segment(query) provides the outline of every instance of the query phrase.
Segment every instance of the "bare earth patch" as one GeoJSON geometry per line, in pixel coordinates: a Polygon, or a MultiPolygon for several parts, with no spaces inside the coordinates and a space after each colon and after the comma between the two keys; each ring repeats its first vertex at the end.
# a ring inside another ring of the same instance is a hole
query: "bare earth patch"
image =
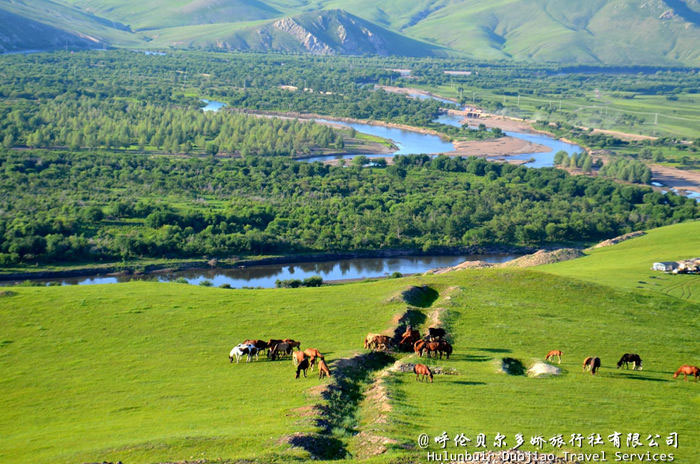
{"type": "Polygon", "coordinates": [[[459,141],[454,142],[455,150],[445,154],[456,156],[483,156],[490,158],[527,153],[542,153],[551,151],[552,148],[520,139],[506,136],[501,138],[482,140],[459,141]]]}
{"type": "Polygon", "coordinates": [[[604,247],[611,246],[624,241],[640,236],[646,235],[646,232],[642,231],[638,231],[629,233],[603,241],[593,246],[592,248],[599,248],[604,247]]]}
{"type": "Polygon", "coordinates": [[[582,257],[584,254],[581,250],[570,248],[564,248],[551,251],[540,250],[535,253],[523,256],[503,263],[495,264],[482,261],[466,261],[455,266],[435,269],[426,272],[430,274],[441,274],[466,269],[500,268],[515,267],[521,268],[554,263],[582,257]]]}
{"type": "Polygon", "coordinates": [[[584,254],[581,250],[570,248],[563,248],[551,251],[540,250],[533,254],[520,257],[502,264],[498,267],[528,267],[554,263],[582,257],[584,254]]]}
{"type": "Polygon", "coordinates": [[[700,193],[700,172],[683,170],[675,168],[653,164],[649,166],[652,170],[652,180],[660,183],[668,187],[700,193]]]}

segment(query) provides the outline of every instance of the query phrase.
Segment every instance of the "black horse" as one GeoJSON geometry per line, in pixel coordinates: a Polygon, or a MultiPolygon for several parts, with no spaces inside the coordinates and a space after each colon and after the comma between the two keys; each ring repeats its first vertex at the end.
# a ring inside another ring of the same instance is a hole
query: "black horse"
{"type": "Polygon", "coordinates": [[[309,360],[305,357],[298,365],[296,370],[296,374],[295,378],[299,378],[300,376],[300,372],[303,372],[305,378],[306,376],[307,378],[307,370],[309,367],[309,360]]]}
{"type": "Polygon", "coordinates": [[[629,353],[625,353],[620,359],[617,363],[617,368],[621,368],[624,363],[626,369],[629,369],[628,364],[631,363],[633,364],[633,370],[638,370],[636,369],[642,370],[642,360],[638,354],[629,353]]]}
{"type": "Polygon", "coordinates": [[[282,342],[275,345],[269,350],[267,355],[269,359],[274,360],[285,355],[291,355],[293,348],[289,343],[282,342]]]}
{"type": "Polygon", "coordinates": [[[588,357],[584,360],[583,365],[583,369],[585,373],[586,370],[590,370],[591,374],[594,376],[599,369],[601,365],[601,361],[600,358],[596,357],[588,357]]]}
{"type": "Polygon", "coordinates": [[[446,335],[446,330],[443,328],[439,328],[431,327],[427,330],[429,331],[428,337],[428,341],[433,341],[442,340],[446,335]]]}

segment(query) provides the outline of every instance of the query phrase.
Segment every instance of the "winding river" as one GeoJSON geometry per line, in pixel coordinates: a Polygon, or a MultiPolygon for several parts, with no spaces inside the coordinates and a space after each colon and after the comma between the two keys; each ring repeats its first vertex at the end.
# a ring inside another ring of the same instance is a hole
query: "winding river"
{"type": "MultiPolygon", "coordinates": [[[[395,272],[406,274],[421,273],[434,268],[453,266],[466,260],[481,260],[493,263],[505,262],[516,257],[512,255],[463,256],[405,256],[389,258],[363,258],[335,260],[323,262],[303,262],[282,265],[278,264],[258,265],[235,269],[191,270],[163,273],[156,273],[145,276],[98,276],[40,280],[46,284],[50,282],[66,285],[73,284],[102,284],[144,279],[166,282],[178,280],[197,285],[205,280],[216,286],[227,284],[233,288],[250,287],[275,287],[275,280],[302,279],[317,275],[328,281],[358,279],[387,276],[395,272]]],[[[434,135],[396,128],[359,123],[351,123],[327,118],[316,121],[353,128],[357,131],[392,140],[398,148],[393,154],[437,154],[453,151],[453,145],[434,135]]],[[[561,149],[570,154],[581,152],[582,148],[576,145],[563,142],[544,134],[513,132],[504,132],[509,136],[549,147],[551,151],[544,153],[528,153],[508,157],[512,159],[532,160],[524,165],[537,168],[553,166],[554,154],[561,149]]],[[[435,122],[461,127],[462,116],[443,114],[435,122]]],[[[202,100],[205,105],[203,111],[219,111],[226,103],[211,100],[202,100]]],[[[321,161],[336,157],[332,155],[308,158],[303,161],[321,161]]],[[[453,102],[435,97],[418,94],[417,98],[433,98],[449,103],[453,102]]],[[[386,157],[386,154],[365,154],[369,157],[386,157]]],[[[343,155],[343,158],[351,158],[359,154],[343,155]]]]}
{"type": "Polygon", "coordinates": [[[317,262],[299,262],[291,264],[277,264],[255,265],[229,269],[194,269],[170,272],[156,272],[140,275],[98,276],[45,279],[38,279],[34,281],[45,284],[76,285],[108,284],[139,280],[156,280],[160,282],[179,282],[197,285],[205,281],[216,287],[227,284],[234,288],[274,288],[276,280],[298,279],[302,280],[314,276],[321,276],[324,281],[334,281],[386,277],[397,271],[403,275],[426,272],[431,269],[454,266],[467,260],[474,261],[478,260],[493,263],[501,263],[512,259],[520,255],[500,254],[487,254],[489,255],[413,256],[339,259],[317,262]]]}

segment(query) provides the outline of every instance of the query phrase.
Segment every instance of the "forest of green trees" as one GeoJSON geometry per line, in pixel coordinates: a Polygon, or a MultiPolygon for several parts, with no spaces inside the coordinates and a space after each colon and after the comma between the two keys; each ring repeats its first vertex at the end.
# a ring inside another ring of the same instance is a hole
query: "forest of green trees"
{"type": "Polygon", "coordinates": [[[290,119],[256,117],[230,112],[204,112],[193,107],[164,106],[138,101],[83,97],[76,99],[63,95],[40,106],[26,103],[13,108],[0,108],[0,139],[5,147],[24,146],[35,148],[68,148],[75,150],[83,148],[126,149],[132,148],[139,152],[157,150],[172,153],[222,153],[248,155],[290,155],[307,154],[316,147],[342,149],[343,137],[339,132],[323,125],[290,119]]]}
{"type": "MultiPolygon", "coordinates": [[[[532,169],[471,159],[419,156],[395,157],[392,164],[359,158],[345,167],[300,162],[289,159],[319,149],[342,149],[343,135],[326,126],[286,119],[252,116],[237,111],[302,112],[408,124],[434,129],[452,138],[482,138],[500,136],[498,132],[438,124],[433,121],[448,104],[409,98],[375,89],[375,84],[392,84],[399,75],[390,69],[407,64],[406,59],[169,52],[163,56],[124,51],[88,51],[73,54],[64,52],[1,56],[0,86],[0,266],[164,258],[219,257],[316,251],[378,250],[383,248],[440,249],[479,245],[537,245],[557,243],[589,243],[626,232],[697,218],[700,212],[695,201],[672,194],[662,195],[647,187],[620,184],[604,177],[570,176],[559,169],[532,169]],[[226,112],[201,112],[203,97],[228,103],[226,112]],[[218,153],[244,155],[236,159],[208,155],[218,153]],[[176,153],[192,156],[164,156],[160,153],[176,153]]],[[[511,77],[514,86],[530,87],[533,75],[551,76],[557,67],[489,64],[475,67],[480,84],[487,86],[511,77]]],[[[442,70],[448,63],[425,60],[410,60],[414,82],[449,83],[442,70]]],[[[645,182],[648,173],[629,160],[603,165],[602,175],[633,182],[645,182]]],[[[548,130],[578,137],[599,146],[629,143],[545,121],[548,130]]],[[[596,167],[589,156],[559,156],[558,162],[586,170],[596,167]]],[[[605,77],[588,75],[586,84],[616,85],[605,77]]],[[[687,85],[682,73],[672,74],[669,83],[679,88],[687,85]]],[[[542,85],[553,92],[555,79],[542,85]]],[[[660,77],[649,84],[663,88],[660,77]]],[[[633,86],[634,79],[627,77],[621,81],[633,86]]]]}
{"type": "Polygon", "coordinates": [[[538,245],[549,243],[589,243],[623,233],[700,217],[700,208],[692,199],[653,192],[650,188],[618,184],[608,179],[569,175],[553,168],[535,169],[486,162],[478,158],[399,156],[390,167],[334,167],[317,163],[301,163],[281,158],[250,157],[242,159],[145,157],[139,154],[4,151],[0,158],[0,211],[0,264],[99,261],[170,257],[226,257],[234,255],[391,248],[438,249],[442,247],[499,244],[538,245]]]}

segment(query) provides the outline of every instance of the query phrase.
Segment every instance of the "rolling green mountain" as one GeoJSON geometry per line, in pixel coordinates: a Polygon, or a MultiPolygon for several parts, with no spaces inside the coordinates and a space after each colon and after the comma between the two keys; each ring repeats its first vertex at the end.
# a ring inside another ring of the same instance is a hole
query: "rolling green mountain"
{"type": "Polygon", "coordinates": [[[55,27],[0,9],[0,52],[12,52],[25,50],[66,47],[81,48],[95,46],[97,42],[89,39],[88,37],[64,31],[55,27]]]}
{"type": "Polygon", "coordinates": [[[487,59],[507,59],[572,63],[599,63],[629,65],[700,65],[700,0],[591,0],[584,2],[573,0],[391,0],[384,2],[368,0],[41,0],[0,0],[0,11],[52,26],[38,35],[5,34],[5,49],[55,48],[63,33],[90,38],[109,46],[165,47],[190,47],[314,53],[319,54],[387,54],[411,56],[450,55],[487,59]],[[45,39],[41,47],[36,46],[37,37],[45,39]]]}

